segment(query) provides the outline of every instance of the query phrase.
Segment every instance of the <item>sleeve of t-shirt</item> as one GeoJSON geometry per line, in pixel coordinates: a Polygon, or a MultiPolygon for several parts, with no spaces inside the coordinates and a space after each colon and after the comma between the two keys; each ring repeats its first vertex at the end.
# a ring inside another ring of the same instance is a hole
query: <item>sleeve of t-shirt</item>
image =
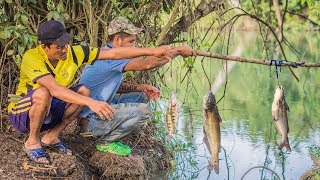
{"type": "Polygon", "coordinates": [[[30,80],[34,83],[39,79],[47,75],[50,75],[50,73],[46,67],[45,62],[38,56],[30,52],[26,52],[24,56],[23,57],[21,65],[21,71],[23,71],[24,72],[26,76],[28,76],[30,80]]]}
{"type": "Polygon", "coordinates": [[[92,64],[97,60],[100,50],[101,49],[87,46],[71,46],[71,51],[73,59],[73,60],[77,65],[78,67],[82,65],[83,64],[92,64]]]}
{"type": "MultiPolygon", "coordinates": [[[[110,70],[118,72],[123,72],[124,67],[133,59],[128,59],[114,60],[108,59],[107,62],[109,63],[103,63],[107,65],[110,70]]],[[[105,46],[105,47],[100,48],[102,49],[110,49],[109,47],[105,46]]]]}

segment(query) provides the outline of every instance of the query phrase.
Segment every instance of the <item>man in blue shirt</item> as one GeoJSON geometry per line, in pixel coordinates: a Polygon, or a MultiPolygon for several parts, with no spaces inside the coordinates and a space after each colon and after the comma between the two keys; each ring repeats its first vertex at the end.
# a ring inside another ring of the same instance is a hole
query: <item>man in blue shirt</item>
{"type": "MultiPolygon", "coordinates": [[[[130,71],[140,71],[147,70],[159,67],[170,61],[170,59],[174,58],[179,55],[186,57],[195,55],[194,51],[188,46],[180,46],[169,51],[170,58],[160,58],[152,56],[148,56],[143,58],[103,61],[96,61],[94,64],[86,66],[79,83],[84,85],[90,89],[91,97],[96,100],[105,101],[115,108],[116,112],[113,117],[105,117],[110,120],[102,119],[95,113],[87,107],[83,109],[80,115],[83,117],[81,124],[83,130],[88,135],[98,138],[99,150],[109,149],[105,151],[110,151],[110,147],[114,147],[115,143],[123,147],[117,140],[129,134],[146,124],[149,114],[147,102],[148,98],[153,99],[157,99],[160,95],[160,91],[156,88],[147,84],[133,84],[122,82],[123,72],[130,71]]],[[[136,27],[127,19],[123,17],[118,17],[110,22],[108,29],[109,36],[107,45],[101,49],[109,49],[121,47],[135,47],[136,36],[143,30],[136,27]]]]}

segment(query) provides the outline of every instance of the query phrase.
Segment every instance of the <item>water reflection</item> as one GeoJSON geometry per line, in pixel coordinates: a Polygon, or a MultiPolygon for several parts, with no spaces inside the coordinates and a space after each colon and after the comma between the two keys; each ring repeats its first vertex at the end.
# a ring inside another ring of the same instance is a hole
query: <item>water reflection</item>
{"type": "MultiPolygon", "coordinates": [[[[308,155],[308,147],[315,144],[320,145],[320,117],[319,113],[320,103],[320,84],[318,79],[320,71],[316,69],[299,68],[294,70],[300,76],[300,82],[295,81],[286,67],[281,70],[279,81],[275,78],[274,69],[264,66],[238,63],[228,75],[228,84],[224,98],[218,105],[223,121],[221,125],[222,151],[219,155],[220,174],[209,173],[206,167],[209,163],[210,155],[203,142],[202,117],[202,97],[210,87],[210,82],[214,82],[216,75],[223,66],[220,60],[204,59],[202,68],[200,62],[195,64],[195,69],[182,84],[181,76],[186,70],[182,69],[183,61],[176,61],[162,69],[169,69],[164,75],[162,81],[167,85],[162,88],[164,97],[171,91],[177,91],[179,99],[183,105],[180,111],[179,131],[175,138],[192,143],[192,147],[186,151],[176,153],[175,158],[177,165],[175,169],[167,174],[166,178],[173,179],[240,179],[253,166],[263,166],[267,167],[279,175],[281,179],[298,179],[301,175],[312,167],[312,162],[308,155]],[[289,121],[289,140],[293,151],[289,154],[285,149],[281,151],[276,149],[281,137],[276,133],[271,115],[271,106],[274,90],[279,83],[285,87],[286,99],[291,111],[288,115],[289,121]],[[203,70],[208,76],[210,80],[206,79],[203,70]]],[[[304,50],[302,58],[313,61],[317,61],[320,37],[309,34],[301,36],[295,35],[289,36],[298,49],[304,50]]],[[[273,179],[277,176],[268,169],[256,168],[247,173],[243,179],[273,179]]],[[[243,57],[262,58],[259,41],[257,40],[244,46],[243,57]]],[[[215,94],[218,100],[224,93],[223,85],[215,94]]],[[[163,111],[166,103],[164,98],[161,104],[163,111]]],[[[294,59],[295,55],[289,53],[288,57],[294,59]]],[[[236,37],[245,37],[240,35],[236,37]]]]}

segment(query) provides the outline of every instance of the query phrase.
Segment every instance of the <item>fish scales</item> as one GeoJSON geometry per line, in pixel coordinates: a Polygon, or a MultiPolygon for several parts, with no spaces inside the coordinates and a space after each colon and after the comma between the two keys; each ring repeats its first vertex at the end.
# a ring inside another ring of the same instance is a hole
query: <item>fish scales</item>
{"type": "Polygon", "coordinates": [[[281,140],[277,148],[281,150],[284,146],[289,151],[291,151],[291,147],[290,146],[288,137],[289,129],[288,119],[287,115],[287,111],[291,112],[290,111],[289,107],[286,102],[284,92],[284,88],[282,86],[278,86],[276,90],[275,89],[274,100],[272,104],[272,115],[274,122],[275,128],[277,131],[281,136],[281,140]]]}
{"type": "Polygon", "coordinates": [[[168,132],[168,140],[171,140],[173,134],[176,133],[177,129],[178,120],[179,118],[178,110],[179,104],[178,106],[177,98],[175,93],[171,93],[171,94],[168,105],[167,109],[166,118],[166,128],[168,132]]]}
{"type": "Polygon", "coordinates": [[[211,171],[214,169],[216,174],[219,174],[219,158],[218,156],[220,151],[221,143],[221,139],[220,124],[222,120],[219,114],[218,107],[217,107],[215,98],[212,92],[210,91],[204,96],[203,101],[203,119],[204,139],[203,139],[211,155],[210,164],[209,162],[208,170],[211,171]]]}

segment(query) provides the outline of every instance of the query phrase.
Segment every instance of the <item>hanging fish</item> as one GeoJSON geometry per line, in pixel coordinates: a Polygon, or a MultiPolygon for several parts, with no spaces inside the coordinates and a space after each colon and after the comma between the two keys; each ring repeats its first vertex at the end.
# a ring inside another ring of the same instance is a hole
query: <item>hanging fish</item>
{"type": "Polygon", "coordinates": [[[216,174],[219,174],[219,159],[218,155],[220,151],[221,141],[220,122],[221,124],[222,120],[219,114],[219,113],[214,94],[210,91],[204,96],[203,101],[203,122],[204,136],[203,140],[209,151],[211,155],[210,164],[209,162],[208,170],[210,171],[214,170],[216,174]]]}
{"type": "Polygon", "coordinates": [[[166,115],[166,119],[165,121],[166,127],[168,134],[168,140],[170,141],[172,137],[172,135],[176,132],[177,128],[178,120],[179,119],[178,108],[179,104],[178,106],[177,98],[176,94],[172,92],[170,97],[167,109],[166,115]]]}
{"type": "Polygon", "coordinates": [[[275,125],[275,127],[278,133],[282,136],[281,141],[279,144],[278,149],[280,149],[281,150],[284,146],[289,151],[291,151],[291,149],[288,138],[289,128],[288,122],[287,111],[291,112],[290,111],[289,106],[287,105],[284,94],[284,90],[282,86],[280,86],[275,90],[274,99],[274,100],[272,104],[272,115],[275,125]]]}

